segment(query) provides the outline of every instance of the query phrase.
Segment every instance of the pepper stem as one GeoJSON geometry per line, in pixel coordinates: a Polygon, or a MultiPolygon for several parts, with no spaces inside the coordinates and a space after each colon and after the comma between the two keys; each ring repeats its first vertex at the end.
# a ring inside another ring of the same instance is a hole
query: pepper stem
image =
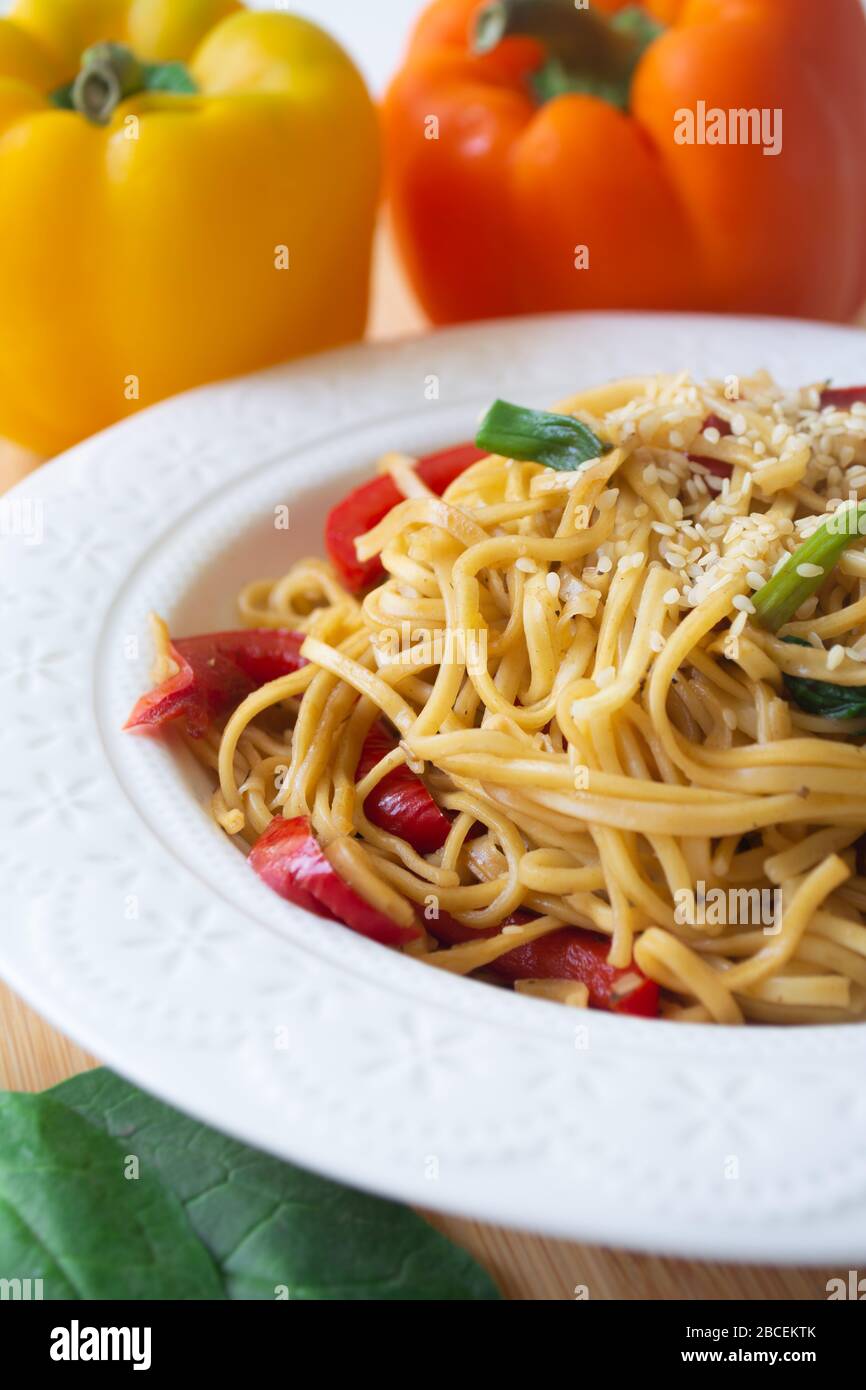
{"type": "Polygon", "coordinates": [[[79,113],[95,124],[104,125],[109,124],[117,106],[123,99],[143,89],[146,82],[146,70],[129,47],[117,43],[100,43],[86,50],[82,56],[81,68],[72,86],[72,104],[79,113]]]}
{"type": "Polygon", "coordinates": [[[136,93],[145,91],[190,95],[198,90],[186,66],[182,62],[142,63],[130,48],[124,44],[106,42],[94,45],[82,54],[80,71],[73,82],[66,84],[50,94],[51,103],[62,109],[76,111],[92,123],[103,126],[110,123],[119,103],[136,93]]]}
{"type": "Polygon", "coordinates": [[[545,100],[568,91],[582,91],[596,94],[624,108],[628,103],[628,92],[635,67],[646,47],[663,29],[636,6],[623,10],[609,19],[594,9],[571,0],[492,0],[477,16],[472,39],[473,50],[479,54],[489,53],[506,38],[517,35],[537,39],[546,49],[547,63],[535,84],[540,99],[545,100]]]}

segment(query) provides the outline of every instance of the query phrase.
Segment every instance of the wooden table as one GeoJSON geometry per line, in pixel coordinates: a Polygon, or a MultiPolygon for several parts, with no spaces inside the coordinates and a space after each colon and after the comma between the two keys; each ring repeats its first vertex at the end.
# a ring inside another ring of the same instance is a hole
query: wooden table
{"type": "MultiPolygon", "coordinates": [[[[473,1252],[489,1269],[510,1298],[567,1300],[573,1298],[575,1286],[586,1285],[591,1299],[824,1299],[827,1279],[841,1271],[706,1264],[624,1253],[558,1241],[434,1214],[431,1218],[437,1226],[473,1252]]],[[[45,1022],[0,981],[0,1088],[39,1091],[99,1062],[45,1022]]],[[[425,323],[392,255],[387,231],[383,228],[377,247],[374,300],[369,335],[378,340],[420,331],[425,323]]],[[[39,461],[21,450],[0,443],[0,491],[27,474],[39,461]]]]}

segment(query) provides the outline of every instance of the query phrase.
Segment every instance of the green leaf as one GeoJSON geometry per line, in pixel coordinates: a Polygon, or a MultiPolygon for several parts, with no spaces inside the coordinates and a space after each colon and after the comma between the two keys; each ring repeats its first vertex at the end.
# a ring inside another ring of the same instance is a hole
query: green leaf
{"type": "Polygon", "coordinates": [[[477,447],[507,458],[536,462],[558,471],[573,471],[609,451],[610,446],[604,444],[587,425],[574,417],[524,408],[499,399],[493,404],[482,421],[475,440],[477,447]]]}
{"type": "MultiPolygon", "coordinates": [[[[796,677],[784,674],[783,679],[786,690],[797,705],[806,712],[821,717],[842,720],[866,716],[866,687],[848,687],[827,681],[810,678],[796,677]]],[[[809,647],[810,643],[793,636],[782,638],[787,643],[809,647]]]]}
{"type": "Polygon", "coordinates": [[[797,611],[823,584],[846,548],[855,540],[863,537],[866,523],[866,502],[830,516],[793,552],[785,563],[753,596],[757,619],[765,629],[774,632],[792,619],[797,611]],[[804,564],[817,567],[820,573],[807,577],[801,576],[797,570],[804,564]]]}
{"type": "Polygon", "coordinates": [[[158,64],[144,64],[144,91],[160,91],[185,94],[195,94],[199,89],[188,68],[181,62],[176,61],[158,64]]]}
{"type": "Polygon", "coordinates": [[[143,1168],[153,1172],[184,1207],[191,1226],[221,1270],[228,1296],[234,1299],[274,1299],[283,1287],[293,1300],[498,1299],[493,1281],[475,1261],[407,1208],[351,1190],[249,1148],[186,1117],[105,1070],[84,1073],[55,1088],[51,1093],[96,1129],[121,1141],[124,1151],[139,1154],[143,1168]]]}
{"type": "Polygon", "coordinates": [[[125,1176],[125,1155],[129,1152],[50,1095],[0,1094],[0,1279],[42,1279],[45,1299],[223,1299],[221,1279],[206,1249],[193,1233],[179,1201],[156,1176],[144,1169],[137,1178],[125,1176]]]}
{"type": "Polygon", "coordinates": [[[72,111],[76,110],[73,98],[73,82],[69,82],[56,89],[48,95],[48,99],[56,108],[72,111]]]}

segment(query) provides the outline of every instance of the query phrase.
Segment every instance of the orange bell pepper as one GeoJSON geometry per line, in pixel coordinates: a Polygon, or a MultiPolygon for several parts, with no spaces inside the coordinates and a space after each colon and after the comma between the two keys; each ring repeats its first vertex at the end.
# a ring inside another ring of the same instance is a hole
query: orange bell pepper
{"type": "Polygon", "coordinates": [[[406,60],[387,93],[384,110],[393,221],[411,281],[435,323],[553,309],[653,308],[759,312],[845,320],[866,300],[866,20],[858,0],[648,0],[641,24],[623,0],[596,0],[588,11],[567,0],[434,0],[416,26],[406,60]]]}

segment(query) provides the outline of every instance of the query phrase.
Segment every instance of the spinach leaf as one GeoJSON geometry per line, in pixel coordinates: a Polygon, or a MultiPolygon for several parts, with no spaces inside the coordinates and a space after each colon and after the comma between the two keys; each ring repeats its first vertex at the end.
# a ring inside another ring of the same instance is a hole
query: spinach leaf
{"type": "Polygon", "coordinates": [[[207,1248],[222,1273],[227,1295],[234,1299],[275,1299],[283,1289],[292,1300],[498,1299],[493,1281],[474,1260],[407,1208],[351,1190],[256,1151],[186,1117],[104,1069],[81,1074],[50,1092],[98,1131],[120,1141],[124,1152],[138,1154],[143,1171],[153,1172],[183,1206],[192,1229],[207,1248]]]}
{"type": "Polygon", "coordinates": [[[587,425],[575,417],[524,408],[498,399],[488,411],[479,428],[475,441],[477,447],[507,458],[536,462],[558,471],[571,471],[609,451],[610,446],[604,444],[587,425]]]}
{"type": "Polygon", "coordinates": [[[223,1283],[207,1250],[194,1235],[180,1202],[156,1176],[143,1169],[137,1178],[124,1175],[127,1150],[50,1095],[0,1094],[0,1279],[42,1279],[44,1296],[50,1299],[223,1299],[223,1283]]]}
{"type": "MultiPolygon", "coordinates": [[[[790,676],[786,674],[783,678],[786,690],[798,706],[808,713],[826,718],[842,720],[866,716],[866,687],[848,687],[827,681],[790,676]]],[[[791,644],[809,646],[808,641],[789,635],[782,640],[791,644]]]]}

